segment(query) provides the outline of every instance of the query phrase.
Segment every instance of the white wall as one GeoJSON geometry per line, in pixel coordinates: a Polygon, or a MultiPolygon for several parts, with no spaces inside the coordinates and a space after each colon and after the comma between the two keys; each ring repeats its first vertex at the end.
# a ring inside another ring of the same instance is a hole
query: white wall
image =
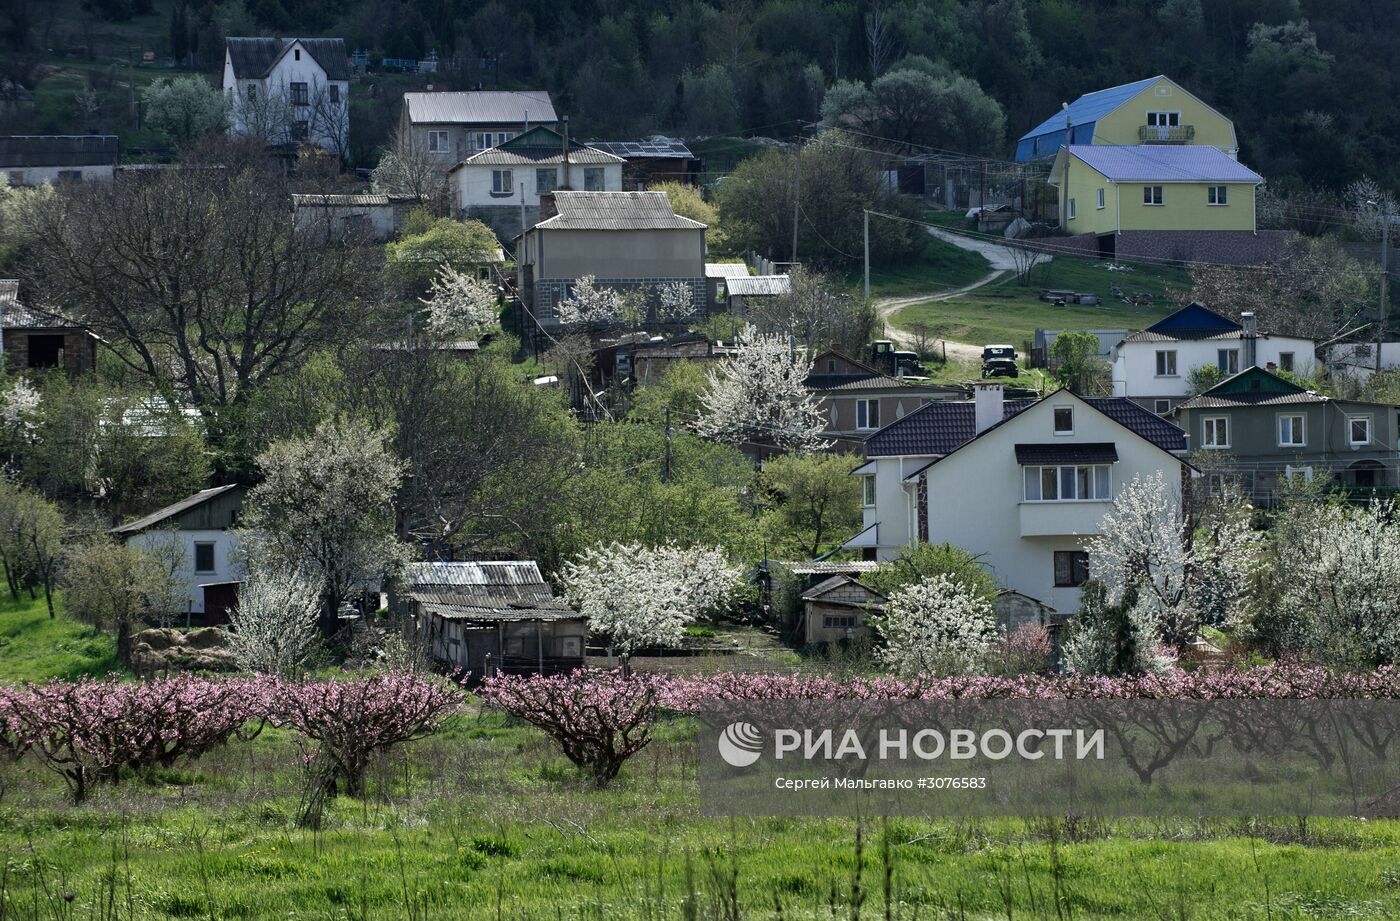
{"type": "MultiPolygon", "coordinates": [[[[1150,342],[1126,342],[1120,345],[1113,367],[1114,395],[1134,398],[1151,397],[1186,397],[1189,393],[1188,376],[1193,368],[1203,365],[1216,366],[1220,349],[1239,349],[1240,371],[1246,370],[1245,347],[1241,339],[1222,340],[1185,340],[1150,342]],[[1156,352],[1174,350],[1176,354],[1176,376],[1160,377],[1156,376],[1156,352]]],[[[1315,363],[1315,345],[1312,340],[1278,336],[1260,336],[1257,340],[1257,366],[1264,369],[1270,361],[1277,366],[1281,352],[1292,352],[1294,356],[1294,371],[1304,374],[1310,373],[1315,363]]]]}
{"type": "MultiPolygon", "coordinates": [[[[461,212],[477,207],[519,207],[523,185],[526,206],[538,208],[540,197],[536,182],[536,169],[553,169],[557,177],[563,174],[563,164],[536,166],[493,166],[483,165],[465,165],[451,174],[455,205],[461,212]],[[500,197],[490,194],[493,187],[493,171],[501,169],[512,169],[514,183],[511,195],[500,197]]],[[[566,186],[574,190],[584,190],[585,168],[601,168],[604,172],[604,187],[599,191],[622,191],[622,162],[592,166],[570,164],[568,183],[559,183],[556,187],[566,186]]]]}
{"type": "Polygon", "coordinates": [[[128,539],[127,544],[149,551],[158,552],[175,540],[183,554],[183,575],[189,590],[188,595],[192,613],[204,613],[203,584],[232,581],[242,578],[242,566],[234,561],[240,545],[235,535],[228,530],[151,530],[134,535],[128,539]],[[196,543],[214,543],[215,570],[208,572],[194,572],[196,543]]]}
{"type": "MultiPolygon", "coordinates": [[[[1333,347],[1327,357],[1329,369],[1332,373],[1365,382],[1375,371],[1375,343],[1341,343],[1333,347]]],[[[1380,354],[1382,370],[1392,370],[1400,366],[1400,341],[1381,342],[1380,354]]]]}
{"type": "Polygon", "coordinates": [[[876,468],[876,505],[863,509],[863,529],[878,523],[877,540],[877,558],[882,560],[893,559],[901,549],[916,540],[917,517],[914,502],[916,483],[902,483],[904,477],[929,463],[933,456],[912,456],[908,457],[879,457],[871,459],[876,468]]]}
{"type": "Polygon", "coordinates": [[[388,240],[395,233],[394,204],[385,205],[367,205],[295,206],[294,221],[298,229],[306,231],[313,230],[324,231],[328,222],[331,233],[337,237],[342,234],[350,223],[362,218],[368,222],[372,239],[380,241],[388,240]]]}
{"type": "Polygon", "coordinates": [[[110,164],[76,166],[8,167],[4,170],[11,186],[39,186],[46,182],[56,185],[63,181],[72,181],[60,178],[60,173],[76,172],[80,174],[79,182],[111,180],[115,168],[110,164]]]}

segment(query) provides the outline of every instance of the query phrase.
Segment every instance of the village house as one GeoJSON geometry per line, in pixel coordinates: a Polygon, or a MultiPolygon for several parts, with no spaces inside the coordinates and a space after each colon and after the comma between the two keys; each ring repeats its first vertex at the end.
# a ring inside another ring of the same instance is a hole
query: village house
{"type": "Polygon", "coordinates": [[[243,567],[239,557],[240,544],[235,530],[246,492],[240,485],[227,485],[203,490],[157,511],[112,529],[110,533],[118,540],[177,563],[176,572],[188,589],[187,613],[206,625],[227,622],[229,609],[236,605],[237,587],[242,578],[243,567]]]}
{"type": "Polygon", "coordinates": [[[1191,393],[1190,371],[1201,366],[1212,366],[1228,376],[1249,367],[1270,365],[1282,371],[1308,376],[1313,370],[1316,345],[1313,340],[1259,332],[1253,313],[1243,314],[1243,325],[1194,302],[1141,331],[1128,335],[1118,345],[1112,373],[1115,395],[1129,398],[1157,413],[1166,414],[1191,393]]]}
{"type": "Polygon", "coordinates": [[[623,175],[624,189],[643,192],[652,183],[668,181],[699,185],[703,161],[696,158],[681,139],[656,136],[642,141],[588,141],[586,146],[617,156],[624,161],[623,175]]]}
{"type": "Polygon", "coordinates": [[[236,136],[258,137],[275,146],[308,141],[342,158],[348,157],[350,121],[349,84],[351,72],[343,38],[321,38],[228,37],[221,84],[229,102],[229,134],[236,136]]]}
{"type": "Polygon", "coordinates": [[[1340,378],[1348,378],[1355,381],[1366,382],[1377,370],[1386,371],[1400,369],[1400,341],[1383,341],[1378,344],[1373,341],[1345,341],[1336,343],[1326,350],[1326,364],[1329,375],[1340,378]],[[1380,361],[1376,362],[1378,350],[1380,361]]]}
{"type": "Polygon", "coordinates": [[[850,575],[836,574],[825,579],[802,594],[804,620],[802,633],[805,644],[810,646],[841,642],[849,642],[869,639],[872,632],[866,620],[870,614],[883,614],[885,596],[861,583],[850,575]]]}
{"type": "Polygon", "coordinates": [[[649,309],[655,309],[660,285],[682,283],[691,289],[694,316],[706,311],[705,224],[675,214],[664,192],[608,192],[560,191],[554,196],[557,213],[524,232],[518,248],[519,284],[525,305],[542,327],[558,326],[558,304],[569,297],[578,278],[593,274],[596,285],[620,291],[646,289],[649,309]]]}
{"type": "Polygon", "coordinates": [[[120,152],[117,135],[95,135],[37,135],[0,137],[0,172],[4,173],[10,186],[38,186],[46,183],[79,182],[111,179],[120,152]]]}
{"type": "Polygon", "coordinates": [[[5,368],[10,371],[61,369],[72,376],[94,370],[98,338],[84,327],[50,312],[24,305],[19,298],[19,281],[14,279],[0,279],[0,349],[3,353],[5,368]]]}
{"type": "Polygon", "coordinates": [[[1083,398],[1063,389],[1039,400],[1004,400],[1004,384],[998,381],[976,381],[973,401],[932,401],[889,424],[864,441],[865,462],[852,473],[861,477],[864,529],[844,545],[870,558],[888,561],[916,542],[953,544],[978,557],[999,584],[1043,606],[1047,612],[1072,613],[1078,609],[1080,587],[1089,577],[1086,542],[1099,533],[1101,520],[1122,488],[1138,477],[1161,475],[1170,488],[1177,488],[1194,470],[1183,458],[1187,448],[1185,434],[1174,425],[1124,398],[1083,398]]]}
{"type": "Polygon", "coordinates": [[[681,361],[704,363],[732,357],[739,351],[735,346],[716,342],[702,334],[688,332],[668,339],[654,337],[634,346],[623,370],[630,371],[634,385],[643,386],[660,383],[669,368],[681,361]]]}
{"type": "Polygon", "coordinates": [[[616,156],[570,141],[551,128],[538,126],[495,147],[471,155],[447,171],[456,214],[464,218],[480,218],[505,239],[512,238],[550,215],[556,191],[621,192],[623,161],[616,156]]]}
{"type": "Polygon", "coordinates": [[[1130,330],[1123,328],[1091,329],[1087,330],[1050,330],[1037,328],[1034,332],[1031,348],[1028,354],[1028,366],[1032,368],[1043,368],[1054,371],[1058,364],[1050,353],[1055,341],[1060,335],[1072,332],[1093,335],[1098,341],[1098,357],[1111,365],[1116,357],[1118,344],[1129,334],[1130,330]]]}
{"type": "Polygon", "coordinates": [[[542,90],[520,91],[414,92],[404,93],[399,130],[401,135],[410,139],[416,150],[423,152],[445,172],[473,154],[501,145],[536,126],[556,129],[559,120],[548,93],[542,90]]]}
{"type": "Polygon", "coordinates": [[[419,644],[437,661],[480,678],[500,672],[553,674],[583,667],[587,621],[555,595],[533,561],[496,562],[429,562],[408,564],[391,598],[391,608],[411,620],[419,644]]]}
{"type": "Polygon", "coordinates": [[[315,230],[330,234],[334,239],[355,238],[383,242],[395,236],[402,227],[409,213],[422,202],[417,196],[374,193],[357,194],[292,194],[295,227],[303,231],[315,230]]]}
{"type": "Polygon", "coordinates": [[[1189,447],[1213,458],[1198,461],[1214,494],[1228,481],[1257,504],[1268,505],[1289,476],[1311,481],[1315,476],[1328,476],[1343,485],[1361,489],[1397,487],[1397,406],[1331,398],[1288,381],[1264,369],[1251,366],[1177,406],[1174,418],[1185,431],[1189,447]]]}
{"type": "Polygon", "coordinates": [[[740,262],[731,263],[706,263],[705,270],[707,289],[707,298],[712,311],[717,311],[726,307],[728,298],[727,283],[730,279],[748,278],[750,274],[747,264],[740,262]]]}
{"type": "Polygon", "coordinates": [[[828,350],[813,358],[813,370],[803,383],[818,403],[819,410],[828,423],[824,433],[837,450],[858,451],[867,438],[883,426],[900,419],[929,401],[965,399],[967,391],[960,387],[910,381],[887,374],[836,350],[828,350]]]}

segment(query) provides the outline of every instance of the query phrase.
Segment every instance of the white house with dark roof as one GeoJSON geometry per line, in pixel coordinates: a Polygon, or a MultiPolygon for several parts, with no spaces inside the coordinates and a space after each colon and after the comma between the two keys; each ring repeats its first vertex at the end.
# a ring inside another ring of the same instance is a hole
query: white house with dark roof
{"type": "Polygon", "coordinates": [[[1253,314],[1245,314],[1243,325],[1197,303],[1191,303],[1145,329],[1125,336],[1116,348],[1112,375],[1115,395],[1128,398],[1159,414],[1168,413],[1190,394],[1190,372],[1200,366],[1213,366],[1228,377],[1252,366],[1311,375],[1315,362],[1316,341],[1304,338],[1276,335],[1259,331],[1253,314]]]}
{"type": "Polygon", "coordinates": [[[549,127],[538,126],[499,145],[467,157],[447,172],[456,212],[463,217],[476,217],[486,221],[503,236],[509,238],[538,223],[542,216],[542,200],[561,190],[578,190],[590,192],[621,192],[623,164],[622,158],[569,140],[549,127]]]}
{"type": "Polygon", "coordinates": [[[665,192],[618,192],[558,191],[553,198],[558,213],[537,223],[521,236],[518,251],[520,287],[527,307],[542,326],[558,325],[558,304],[569,296],[578,277],[593,275],[597,286],[623,290],[645,289],[650,307],[656,307],[658,286],[679,283],[690,287],[694,315],[702,315],[706,311],[705,224],[674,213],[665,192]]]}
{"type": "Polygon", "coordinates": [[[559,120],[548,92],[541,90],[509,91],[439,92],[412,92],[404,93],[399,132],[411,138],[415,146],[446,171],[474,154],[504,144],[535,127],[557,128],[559,120]]]}
{"type": "Polygon", "coordinates": [[[1089,577],[1085,542],[1098,533],[1102,518],[1125,483],[1160,473],[1168,484],[1178,484],[1193,471],[1183,457],[1188,447],[1183,430],[1125,398],[1083,398],[1064,389],[1035,401],[1005,401],[1002,382],[976,382],[974,401],[933,401],[887,425],[865,441],[865,463],[854,471],[861,479],[865,529],[845,545],[873,559],[890,560],[914,542],[955,544],[977,556],[1001,585],[1063,615],[1077,611],[1080,585],[1089,577]]]}
{"type": "Polygon", "coordinates": [[[307,140],[344,159],[349,153],[349,94],[350,66],[343,38],[319,38],[227,37],[221,87],[230,100],[230,135],[264,138],[269,144],[281,145],[307,140]]]}
{"type": "Polygon", "coordinates": [[[0,137],[0,173],[4,173],[10,185],[16,187],[41,185],[45,183],[79,182],[111,179],[119,156],[119,144],[117,135],[18,135],[0,137]]]}

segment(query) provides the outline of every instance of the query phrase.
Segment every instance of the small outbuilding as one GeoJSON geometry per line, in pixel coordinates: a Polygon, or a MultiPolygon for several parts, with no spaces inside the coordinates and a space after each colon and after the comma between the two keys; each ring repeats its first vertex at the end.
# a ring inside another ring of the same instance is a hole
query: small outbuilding
{"type": "Polygon", "coordinates": [[[18,371],[60,368],[70,374],[78,374],[92,370],[95,366],[97,338],[87,329],[54,313],[24,305],[19,299],[19,281],[12,279],[0,279],[0,347],[3,351],[7,370],[18,371]]]}
{"type": "Polygon", "coordinates": [[[837,574],[820,582],[801,595],[804,605],[804,641],[811,645],[868,638],[872,634],[866,619],[870,613],[883,613],[885,596],[857,581],[851,575],[837,574]]]}
{"type": "Polygon", "coordinates": [[[391,603],[396,612],[409,618],[420,644],[439,664],[469,672],[474,679],[502,672],[554,674],[583,667],[587,621],[553,593],[534,561],[494,561],[490,562],[431,562],[408,564],[391,603]]]}

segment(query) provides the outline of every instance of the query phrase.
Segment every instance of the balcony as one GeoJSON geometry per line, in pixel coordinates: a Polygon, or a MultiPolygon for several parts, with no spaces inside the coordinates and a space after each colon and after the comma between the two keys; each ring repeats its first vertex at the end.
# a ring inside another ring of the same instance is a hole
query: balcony
{"type": "Polygon", "coordinates": [[[1110,501],[1085,500],[1081,501],[1024,501],[1019,504],[1021,537],[1072,536],[1090,536],[1099,534],[1102,519],[1112,506],[1110,501]]]}
{"type": "Polygon", "coordinates": [[[1139,127],[1138,131],[1140,142],[1144,144],[1190,144],[1194,139],[1194,125],[1168,126],[1158,126],[1144,125],[1139,127]]]}

